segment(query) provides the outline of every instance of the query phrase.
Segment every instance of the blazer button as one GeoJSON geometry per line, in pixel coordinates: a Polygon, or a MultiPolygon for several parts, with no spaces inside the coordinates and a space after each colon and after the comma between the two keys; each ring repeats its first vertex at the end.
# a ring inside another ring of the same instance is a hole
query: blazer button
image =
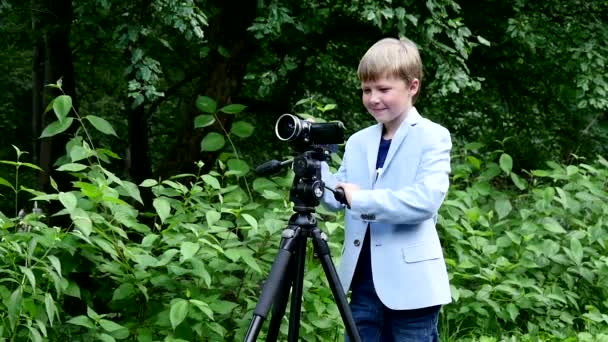
{"type": "Polygon", "coordinates": [[[360,241],[361,240],[358,239],[354,240],[354,245],[358,247],[359,245],[360,247],[360,241]]]}

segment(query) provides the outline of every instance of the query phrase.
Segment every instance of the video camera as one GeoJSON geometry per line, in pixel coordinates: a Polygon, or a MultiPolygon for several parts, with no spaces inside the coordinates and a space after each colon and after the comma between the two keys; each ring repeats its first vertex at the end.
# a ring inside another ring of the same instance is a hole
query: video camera
{"type": "Polygon", "coordinates": [[[275,126],[275,134],[281,141],[292,142],[296,151],[300,154],[293,158],[282,162],[275,160],[269,161],[257,167],[255,171],[259,175],[267,175],[275,173],[284,165],[292,163],[295,176],[290,193],[290,199],[295,205],[296,210],[312,210],[319,204],[325,189],[330,190],[339,202],[346,204],[346,200],[342,189],[332,189],[325,186],[321,176],[321,162],[328,160],[330,154],[328,145],[340,144],[344,142],[344,124],[339,121],[324,123],[316,123],[302,119],[292,114],[283,114],[277,120],[275,126]]]}
{"type": "Polygon", "coordinates": [[[344,125],[340,121],[325,123],[316,123],[298,118],[297,116],[290,114],[282,114],[277,120],[275,127],[275,134],[281,141],[292,142],[296,144],[302,145],[302,144],[311,146],[318,145],[338,144],[343,143],[344,137],[344,125]]]}

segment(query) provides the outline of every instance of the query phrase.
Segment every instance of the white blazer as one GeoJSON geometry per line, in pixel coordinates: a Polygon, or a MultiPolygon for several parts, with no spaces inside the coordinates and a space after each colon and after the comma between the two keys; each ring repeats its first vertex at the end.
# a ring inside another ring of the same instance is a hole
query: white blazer
{"type": "MultiPolygon", "coordinates": [[[[438,210],[444,199],[449,187],[451,137],[447,129],[420,116],[416,109],[412,108],[393,137],[383,168],[377,172],[375,168],[382,128],[380,123],[362,130],[352,135],[346,144],[342,164],[336,174],[331,174],[327,162],[322,165],[322,177],[327,186],[334,188],[338,181],[358,184],[363,190],[353,193],[351,209],[346,210],[345,237],[342,256],[338,271],[343,288],[347,293],[351,283],[368,224],[370,225],[370,248],[373,279],[377,295],[387,307],[396,310],[406,310],[450,303],[451,297],[448,276],[441,246],[435,226],[438,210]]],[[[333,210],[344,209],[343,205],[337,202],[330,191],[325,191],[323,202],[326,207],[333,210]]]]}

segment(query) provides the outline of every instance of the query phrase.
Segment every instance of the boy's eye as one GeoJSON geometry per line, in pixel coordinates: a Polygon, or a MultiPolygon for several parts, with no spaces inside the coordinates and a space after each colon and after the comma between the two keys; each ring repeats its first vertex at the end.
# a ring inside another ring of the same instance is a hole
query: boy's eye
{"type": "Polygon", "coordinates": [[[368,94],[371,92],[371,89],[367,88],[364,88],[363,91],[363,93],[368,94]]]}
{"type": "Polygon", "coordinates": [[[390,88],[380,88],[379,90],[384,93],[390,90],[390,88]]]}

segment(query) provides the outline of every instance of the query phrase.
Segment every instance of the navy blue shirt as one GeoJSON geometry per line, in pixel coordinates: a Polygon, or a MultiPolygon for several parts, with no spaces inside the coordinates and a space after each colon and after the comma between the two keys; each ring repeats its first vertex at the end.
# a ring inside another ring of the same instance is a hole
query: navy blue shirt
{"type": "MultiPolygon", "coordinates": [[[[368,280],[372,278],[371,261],[370,232],[369,225],[368,225],[362,246],[362,249],[358,261],[354,276],[353,281],[364,280],[368,280]]],[[[387,140],[382,137],[379,146],[378,154],[376,164],[376,169],[379,169],[383,167],[391,142],[391,139],[387,140]]]]}

